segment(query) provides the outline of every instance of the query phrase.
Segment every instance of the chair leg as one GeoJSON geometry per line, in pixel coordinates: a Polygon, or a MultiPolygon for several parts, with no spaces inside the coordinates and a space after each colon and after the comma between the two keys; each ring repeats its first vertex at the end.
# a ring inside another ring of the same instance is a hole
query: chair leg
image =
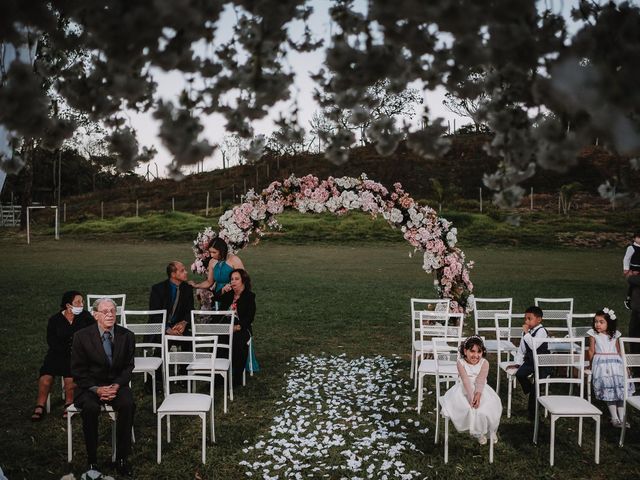
{"type": "Polygon", "coordinates": [[[116,462],[116,450],[117,446],[116,441],[116,426],[115,422],[116,421],[112,422],[112,462],[116,462]]]}
{"type": "MultiPolygon", "coordinates": [[[[156,413],[157,412],[156,393],[156,378],[155,371],[150,373],[152,380],[152,392],[153,408],[153,412],[156,413]]],[[[146,372],[145,375],[146,377],[146,372]]]]}
{"type": "Polygon", "coordinates": [[[417,411],[420,415],[423,398],[423,376],[419,374],[418,383],[418,398],[417,411]]]}
{"type": "Polygon", "coordinates": [[[167,434],[167,442],[170,443],[171,441],[170,422],[170,417],[171,417],[168,413],[166,416],[167,434]]]}
{"type": "Polygon", "coordinates": [[[67,447],[68,453],[67,451],[68,456],[67,460],[70,464],[72,460],[72,440],[71,419],[73,415],[70,411],[67,415],[67,447]]]}
{"type": "Polygon", "coordinates": [[[533,439],[533,443],[537,445],[539,422],[538,407],[538,403],[536,400],[535,413],[534,434],[533,439]]]}
{"type": "Polygon", "coordinates": [[[507,418],[511,418],[511,414],[512,396],[512,380],[511,376],[507,375],[508,385],[508,390],[507,411],[507,418]]]}
{"type": "Polygon", "coordinates": [[[46,401],[46,412],[49,413],[50,413],[50,401],[51,393],[48,393],[46,401]]]}
{"type": "Polygon", "coordinates": [[[410,379],[413,379],[414,377],[414,371],[415,355],[415,351],[413,345],[413,340],[412,343],[411,358],[410,375],[410,379]]]}
{"type": "Polygon", "coordinates": [[[413,361],[414,366],[413,371],[414,387],[414,391],[416,390],[417,386],[418,369],[419,365],[419,361],[420,359],[417,353],[415,353],[413,359],[414,357],[414,363],[413,361]]]}
{"type": "Polygon", "coordinates": [[[436,376],[436,403],[435,415],[436,417],[436,424],[435,433],[434,444],[438,444],[439,434],[439,409],[440,387],[440,383],[439,378],[440,377],[436,376]]]}
{"type": "Polygon", "coordinates": [[[162,416],[158,414],[157,419],[157,463],[160,464],[161,462],[161,446],[162,442],[161,433],[161,422],[162,416]]]}
{"type": "Polygon", "coordinates": [[[211,436],[211,440],[212,444],[215,443],[215,437],[214,416],[214,409],[213,396],[212,398],[212,402],[210,414],[210,420],[211,436]]]}
{"type": "MultiPolygon", "coordinates": [[[[623,415],[621,432],[619,442],[619,447],[623,447],[625,435],[626,428],[627,414],[626,402],[625,401],[624,407],[624,411],[623,415]]],[[[598,419],[598,423],[599,425],[599,421],[598,419]]]]}
{"type": "Polygon", "coordinates": [[[554,466],[554,453],[555,431],[555,427],[556,417],[553,415],[551,415],[550,424],[550,466],[554,466]]]}
{"type": "MultiPolygon", "coordinates": [[[[496,393],[499,397],[500,385],[500,369],[498,364],[497,373],[496,392],[496,393]]],[[[499,363],[499,358],[498,361],[499,363]]]]}
{"type": "Polygon", "coordinates": [[[581,446],[582,440],[583,421],[583,417],[579,417],[578,439],[578,445],[581,446]]]}
{"type": "Polygon", "coordinates": [[[448,462],[448,452],[449,440],[448,436],[449,430],[449,421],[448,417],[445,417],[444,434],[444,463],[447,464],[448,462]]]}
{"type": "Polygon", "coordinates": [[[489,463],[491,464],[493,463],[494,455],[494,440],[496,433],[490,433],[489,438],[489,445],[490,443],[489,450],[489,463]]]}
{"type": "Polygon", "coordinates": [[[206,414],[200,414],[200,415],[202,422],[202,463],[206,465],[206,414]]]}
{"type": "Polygon", "coordinates": [[[587,394],[589,403],[591,403],[591,392],[592,380],[592,376],[590,373],[587,378],[587,394]]]}
{"type": "MultiPolygon", "coordinates": [[[[600,439],[600,421],[601,419],[599,415],[594,417],[595,423],[596,421],[595,436],[595,463],[599,465],[600,439]]],[[[626,417],[626,414],[623,416],[626,417]]],[[[624,429],[624,425],[623,423],[623,427],[624,429]]]]}
{"type": "Polygon", "coordinates": [[[232,369],[230,369],[228,374],[229,376],[229,397],[230,401],[233,401],[234,400],[233,389],[233,374],[232,369]]]}
{"type": "Polygon", "coordinates": [[[228,380],[227,374],[226,372],[222,374],[224,386],[223,391],[224,395],[223,406],[223,412],[227,414],[227,404],[228,380]]]}

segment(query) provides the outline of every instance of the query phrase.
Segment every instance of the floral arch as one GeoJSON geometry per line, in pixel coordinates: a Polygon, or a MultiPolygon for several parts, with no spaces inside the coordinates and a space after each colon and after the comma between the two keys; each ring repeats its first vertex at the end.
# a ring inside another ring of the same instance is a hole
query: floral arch
{"type": "Polygon", "coordinates": [[[375,218],[380,213],[392,227],[400,229],[408,243],[418,250],[424,252],[423,270],[435,274],[434,285],[438,297],[451,299],[451,310],[455,312],[465,312],[473,287],[468,271],[473,267],[473,262],[466,262],[463,251],[457,247],[457,231],[448,220],[438,216],[436,211],[429,207],[420,205],[404,191],[400,183],[395,183],[391,193],[383,185],[370,180],[363,174],[358,178],[347,177],[337,178],[330,177],[322,181],[311,175],[300,177],[291,176],[282,182],[274,181],[259,194],[252,190],[247,193],[243,203],[225,212],[219,219],[219,234],[209,226],[194,239],[193,250],[196,258],[190,269],[196,273],[205,274],[209,254],[205,246],[218,235],[227,242],[231,251],[236,252],[244,248],[249,242],[252,234],[261,236],[265,228],[276,229],[280,227],[276,217],[286,208],[292,208],[304,213],[316,213],[331,212],[339,216],[353,210],[368,212],[375,218]]]}

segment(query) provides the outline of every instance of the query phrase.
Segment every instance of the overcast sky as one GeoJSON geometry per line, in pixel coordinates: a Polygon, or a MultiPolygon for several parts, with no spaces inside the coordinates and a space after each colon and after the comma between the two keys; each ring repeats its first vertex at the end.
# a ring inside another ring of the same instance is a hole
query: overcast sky
{"type": "MultiPolygon", "coordinates": [[[[318,107],[313,97],[314,84],[309,75],[320,70],[324,57],[323,48],[309,53],[290,52],[288,57],[290,66],[295,73],[295,79],[291,91],[291,98],[297,99],[299,109],[298,116],[300,124],[308,131],[309,121],[318,107]]],[[[153,146],[159,151],[149,167],[154,175],[157,165],[160,176],[166,176],[166,168],[172,157],[163,147],[157,136],[158,123],[147,114],[129,113],[132,125],[136,128],[141,145],[153,146]]],[[[323,38],[326,46],[329,42],[332,26],[328,11],[331,2],[327,0],[318,0],[311,2],[315,11],[310,18],[310,24],[316,38],[323,38]]],[[[185,83],[185,76],[181,73],[156,71],[154,75],[158,84],[158,96],[167,99],[174,99],[185,83]]],[[[434,118],[440,116],[450,121],[453,129],[454,117],[458,128],[470,120],[457,117],[442,105],[445,91],[441,90],[424,93],[424,100],[429,107],[431,114],[434,118]]],[[[204,136],[213,144],[220,142],[226,133],[224,129],[224,120],[219,114],[202,118],[205,129],[204,136]]],[[[257,133],[268,135],[273,131],[273,119],[278,118],[281,112],[290,112],[292,102],[280,102],[273,107],[270,116],[255,124],[257,133]]],[[[227,8],[219,23],[217,40],[223,42],[230,37],[235,18],[233,10],[227,8]]],[[[221,158],[218,152],[204,162],[204,170],[211,170],[222,165],[221,158]]],[[[366,5],[366,1],[360,0],[355,3],[363,12],[366,5]]],[[[294,25],[291,30],[294,36],[301,30],[300,25],[294,25]]],[[[138,173],[144,174],[147,170],[147,164],[136,169],[138,173]]],[[[420,106],[416,110],[418,119],[420,106]]],[[[196,170],[193,166],[188,172],[196,170]]],[[[410,85],[417,88],[421,85],[410,85]]]]}

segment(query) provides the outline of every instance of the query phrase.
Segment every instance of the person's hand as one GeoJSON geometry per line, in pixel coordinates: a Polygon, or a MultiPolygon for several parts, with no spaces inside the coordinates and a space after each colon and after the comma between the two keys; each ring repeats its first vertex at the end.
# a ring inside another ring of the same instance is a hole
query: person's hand
{"type": "Polygon", "coordinates": [[[111,384],[113,385],[98,387],[97,392],[98,395],[101,401],[109,401],[114,399],[119,389],[119,384],[111,384]]]}
{"type": "Polygon", "coordinates": [[[471,406],[473,408],[477,409],[480,405],[481,392],[475,392],[472,399],[471,406]]]}
{"type": "Polygon", "coordinates": [[[525,334],[529,332],[530,328],[528,324],[526,323],[524,323],[522,329],[523,327],[523,330],[525,334]]]}
{"type": "Polygon", "coordinates": [[[190,280],[186,283],[192,287],[196,287],[196,283],[192,280],[190,280]]]}
{"type": "Polygon", "coordinates": [[[177,333],[177,335],[183,335],[186,328],[186,321],[179,321],[174,327],[174,329],[177,333]]]}
{"type": "Polygon", "coordinates": [[[224,285],[221,291],[223,292],[221,293],[226,293],[230,291],[232,288],[230,284],[225,284],[227,285],[224,285]]]}
{"type": "Polygon", "coordinates": [[[629,270],[623,270],[623,274],[626,278],[627,277],[631,275],[631,271],[629,270]]]}
{"type": "Polygon", "coordinates": [[[239,332],[241,330],[241,326],[239,325],[234,325],[234,332],[239,332]]]}

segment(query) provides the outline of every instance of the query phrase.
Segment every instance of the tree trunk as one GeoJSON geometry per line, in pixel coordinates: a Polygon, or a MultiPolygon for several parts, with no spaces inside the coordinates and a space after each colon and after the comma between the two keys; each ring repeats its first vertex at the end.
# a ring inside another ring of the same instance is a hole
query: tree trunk
{"type": "Polygon", "coordinates": [[[23,170],[24,172],[24,184],[21,199],[20,230],[22,231],[26,230],[27,224],[27,207],[31,205],[32,201],[33,173],[33,150],[31,142],[25,142],[22,153],[25,163],[23,170]]]}

